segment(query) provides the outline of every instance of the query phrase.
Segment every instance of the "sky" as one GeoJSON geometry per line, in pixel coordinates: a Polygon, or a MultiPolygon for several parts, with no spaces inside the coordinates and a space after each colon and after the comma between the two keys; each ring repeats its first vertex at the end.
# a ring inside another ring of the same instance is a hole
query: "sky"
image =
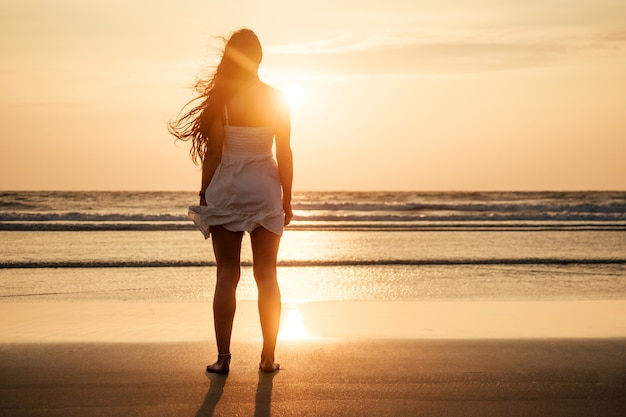
{"type": "Polygon", "coordinates": [[[193,0],[0,0],[0,190],[198,190],[201,170],[189,160],[187,144],[174,142],[166,127],[192,95],[193,80],[216,64],[215,55],[222,42],[219,38],[245,26],[257,32],[264,49],[260,78],[285,92],[291,101],[295,191],[354,190],[468,191],[515,190],[626,190],[626,3],[622,0],[357,0],[303,2],[295,0],[233,0],[221,2],[193,0]]]}

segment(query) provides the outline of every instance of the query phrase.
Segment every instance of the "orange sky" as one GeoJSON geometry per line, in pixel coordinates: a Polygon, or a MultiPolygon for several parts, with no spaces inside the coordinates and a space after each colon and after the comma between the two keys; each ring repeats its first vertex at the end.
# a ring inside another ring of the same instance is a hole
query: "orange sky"
{"type": "Polygon", "coordinates": [[[28,0],[0,3],[0,147],[0,190],[197,190],[200,170],[190,162],[185,145],[175,145],[165,126],[191,96],[190,86],[198,73],[212,62],[209,55],[219,43],[214,37],[248,26],[257,32],[266,51],[260,74],[267,82],[285,90],[294,86],[302,92],[302,102],[292,108],[295,190],[626,190],[626,22],[626,2],[619,0],[513,0],[454,0],[320,1],[303,3],[291,0],[210,2],[204,1],[28,0]]]}

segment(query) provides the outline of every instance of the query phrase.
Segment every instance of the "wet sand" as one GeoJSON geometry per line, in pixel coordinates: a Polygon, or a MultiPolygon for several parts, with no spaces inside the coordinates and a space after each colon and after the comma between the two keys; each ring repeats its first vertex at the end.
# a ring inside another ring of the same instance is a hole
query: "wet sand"
{"type": "Polygon", "coordinates": [[[258,373],[259,338],[253,303],[241,303],[235,326],[232,369],[229,377],[204,376],[204,366],[215,357],[208,306],[201,304],[52,303],[32,304],[0,304],[2,339],[0,346],[0,416],[430,416],[518,416],[539,415],[562,416],[621,416],[626,408],[626,334],[624,330],[623,301],[571,302],[495,303],[351,303],[285,306],[283,322],[293,321],[291,330],[280,338],[277,358],[284,369],[273,375],[258,373]],[[532,331],[551,308],[556,316],[543,318],[544,326],[532,331]],[[565,329],[549,338],[544,333],[560,326],[565,329]],[[591,320],[577,320],[593,313],[591,320]],[[519,330],[506,329],[515,324],[519,330]]]}
{"type": "MultiPolygon", "coordinates": [[[[481,339],[626,338],[626,300],[611,300],[507,301],[372,302],[368,301],[283,302],[280,340],[354,339],[481,339]]],[[[71,343],[186,342],[213,342],[211,303],[137,303],[115,302],[45,302],[41,303],[0,303],[0,343],[71,343]]],[[[256,301],[238,301],[232,340],[258,340],[261,336],[256,301]]]]}
{"type": "Polygon", "coordinates": [[[234,356],[230,375],[206,377],[202,371],[213,350],[202,343],[144,344],[11,344],[1,346],[0,400],[2,416],[290,416],[518,416],[539,415],[562,416],[621,416],[626,406],[626,339],[614,340],[498,340],[466,341],[456,340],[325,342],[291,342],[281,344],[280,356],[284,369],[273,376],[256,371],[258,345],[238,342],[233,347],[234,356]]]}

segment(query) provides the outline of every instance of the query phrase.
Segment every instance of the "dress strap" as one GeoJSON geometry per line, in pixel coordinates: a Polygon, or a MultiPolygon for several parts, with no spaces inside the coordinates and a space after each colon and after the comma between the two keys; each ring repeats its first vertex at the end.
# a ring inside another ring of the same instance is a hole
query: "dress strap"
{"type": "Polygon", "coordinates": [[[229,125],[228,110],[227,105],[224,105],[225,122],[226,127],[227,126],[229,125]]]}

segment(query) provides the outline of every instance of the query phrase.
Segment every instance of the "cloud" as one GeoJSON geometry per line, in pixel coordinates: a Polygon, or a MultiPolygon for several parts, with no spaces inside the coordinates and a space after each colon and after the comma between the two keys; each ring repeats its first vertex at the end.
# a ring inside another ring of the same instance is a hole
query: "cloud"
{"type": "Polygon", "coordinates": [[[309,39],[300,37],[300,42],[277,44],[266,47],[267,62],[333,74],[406,74],[462,72],[488,72],[543,67],[587,59],[594,59],[602,54],[612,56],[623,53],[626,43],[626,26],[623,17],[626,12],[626,3],[609,0],[571,0],[564,8],[562,2],[549,0],[533,1],[515,0],[504,2],[496,0],[443,0],[435,3],[418,1],[398,3],[384,7],[380,2],[366,10],[355,10],[345,30],[320,38],[319,31],[309,33],[309,39]]]}
{"type": "Polygon", "coordinates": [[[626,45],[626,30],[594,33],[582,33],[559,30],[531,31],[510,28],[502,31],[493,30],[471,31],[453,33],[427,34],[404,33],[386,34],[353,40],[344,38],[323,39],[295,44],[274,45],[266,48],[266,55],[272,66],[280,66],[309,71],[333,74],[386,74],[436,72],[485,72],[549,66],[583,54],[622,53],[626,45]]]}

